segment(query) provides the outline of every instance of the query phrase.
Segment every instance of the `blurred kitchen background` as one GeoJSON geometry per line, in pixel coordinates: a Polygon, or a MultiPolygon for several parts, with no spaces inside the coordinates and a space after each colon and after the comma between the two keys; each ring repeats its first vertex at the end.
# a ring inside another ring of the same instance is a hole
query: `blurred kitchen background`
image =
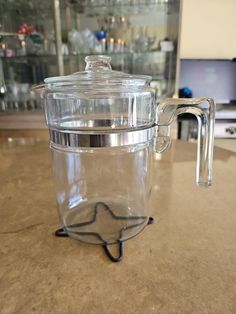
{"type": "MultiPolygon", "coordinates": [[[[119,0],[17,0],[0,0],[0,137],[33,136],[48,137],[43,115],[43,105],[40,98],[31,88],[36,85],[42,84],[45,77],[70,74],[84,69],[84,57],[89,54],[109,54],[112,58],[112,69],[120,71],[151,75],[153,79],[151,84],[156,90],[158,99],[169,97],[187,97],[209,96],[214,98],[217,104],[215,136],[219,145],[230,147],[236,150],[236,43],[235,38],[236,20],[235,16],[236,8],[235,0],[119,0]]],[[[192,115],[183,115],[176,123],[172,136],[185,140],[195,140],[197,136],[197,121],[192,115]]]]}

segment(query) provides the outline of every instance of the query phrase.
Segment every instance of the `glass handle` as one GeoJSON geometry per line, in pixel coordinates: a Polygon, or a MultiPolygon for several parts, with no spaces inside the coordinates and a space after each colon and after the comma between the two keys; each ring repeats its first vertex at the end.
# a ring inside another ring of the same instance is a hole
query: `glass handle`
{"type": "Polygon", "coordinates": [[[189,113],[195,115],[198,121],[198,135],[197,154],[196,177],[196,181],[197,185],[206,187],[211,185],[212,181],[212,166],[213,158],[214,136],[215,107],[215,104],[212,98],[200,97],[202,98],[179,99],[175,99],[171,98],[162,100],[157,108],[157,126],[166,126],[170,124],[176,116],[185,113],[189,113]]]}
{"type": "Polygon", "coordinates": [[[156,128],[155,137],[155,152],[159,153],[163,153],[171,144],[170,130],[170,126],[159,126],[156,128]]]}

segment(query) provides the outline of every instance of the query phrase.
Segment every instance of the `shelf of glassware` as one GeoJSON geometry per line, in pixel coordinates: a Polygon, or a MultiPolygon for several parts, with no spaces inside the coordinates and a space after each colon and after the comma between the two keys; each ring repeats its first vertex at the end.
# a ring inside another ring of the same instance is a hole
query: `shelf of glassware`
{"type": "Polygon", "coordinates": [[[25,55],[23,56],[1,57],[0,56],[3,66],[5,67],[13,65],[21,65],[23,64],[31,66],[40,66],[45,65],[47,69],[51,75],[57,75],[58,70],[56,56],[54,55],[25,55]]]}
{"type": "MultiPolygon", "coordinates": [[[[161,61],[167,56],[171,56],[174,52],[169,52],[158,50],[147,50],[138,52],[133,51],[129,51],[111,52],[106,51],[102,52],[86,52],[75,54],[69,54],[62,56],[66,59],[73,57],[82,58],[84,58],[88,55],[110,55],[112,59],[113,57],[117,56],[122,57],[120,56],[138,57],[143,56],[141,57],[146,57],[151,55],[157,58],[161,61]]],[[[42,60],[55,59],[57,55],[51,54],[40,54],[38,55],[27,55],[7,57],[1,56],[0,58],[4,61],[10,61],[8,62],[15,61],[20,61],[25,59],[30,60],[30,59],[34,60],[38,59],[42,60]]]]}
{"type": "MultiPolygon", "coordinates": [[[[144,52],[140,52],[132,53],[134,52],[114,53],[105,53],[111,57],[111,63],[112,69],[117,71],[121,71],[133,74],[140,74],[152,76],[152,86],[156,88],[158,97],[168,96],[172,96],[174,94],[176,67],[176,52],[150,51],[146,51],[144,52]]],[[[65,74],[69,74],[78,71],[83,71],[85,66],[85,62],[84,60],[87,54],[80,54],[76,55],[64,56],[64,64],[65,74]]]]}
{"type": "Polygon", "coordinates": [[[83,4],[79,6],[77,11],[82,12],[88,16],[96,16],[109,15],[114,12],[118,15],[126,15],[145,14],[149,14],[154,11],[165,14],[169,14],[173,12],[176,12],[179,7],[179,0],[85,0],[83,4]]]}
{"type": "MultiPolygon", "coordinates": [[[[17,73],[16,80],[11,80],[8,74],[5,78],[6,86],[6,91],[0,101],[0,111],[4,112],[31,111],[38,111],[42,110],[42,103],[37,95],[31,90],[31,86],[37,84],[42,83],[45,77],[58,75],[57,70],[56,63],[54,55],[20,56],[8,58],[2,58],[4,67],[14,67],[14,71],[17,73]]],[[[122,71],[133,74],[140,74],[149,75],[153,78],[151,85],[156,89],[158,97],[171,96],[174,94],[175,64],[175,59],[174,52],[149,51],[134,53],[129,52],[119,53],[107,53],[112,59],[111,65],[114,70],[122,71]]],[[[71,55],[64,56],[65,74],[70,74],[79,71],[83,71],[85,66],[84,59],[87,54],[71,55]]]]}
{"type": "Polygon", "coordinates": [[[2,63],[4,78],[6,82],[15,80],[19,82],[27,82],[30,84],[37,84],[43,81],[44,78],[48,76],[54,76],[58,75],[58,68],[57,63],[56,56],[52,55],[26,55],[24,56],[0,57],[0,62],[2,63]]]}
{"type": "Polygon", "coordinates": [[[85,64],[84,59],[88,54],[95,55],[102,54],[111,56],[111,65],[114,70],[124,71],[130,73],[152,75],[164,75],[169,67],[174,67],[176,62],[175,52],[166,52],[155,50],[154,51],[134,52],[124,52],[116,53],[112,52],[94,53],[83,53],[75,55],[70,55],[64,56],[65,74],[72,73],[75,69],[83,72],[85,64]]]}
{"type": "MultiPolygon", "coordinates": [[[[173,74],[176,64],[176,52],[167,52],[155,50],[156,51],[132,52],[124,52],[114,53],[110,52],[94,53],[83,53],[75,55],[64,55],[63,57],[65,69],[65,75],[67,75],[77,71],[83,71],[85,64],[84,60],[87,55],[94,55],[103,54],[111,56],[111,64],[113,69],[116,70],[134,74],[142,74],[154,76],[160,79],[170,78],[173,74]]],[[[46,75],[40,79],[43,79],[47,76],[57,75],[56,55],[27,55],[25,56],[1,57],[3,64],[9,65],[14,64],[23,64],[37,66],[45,65],[46,67],[42,73],[46,75]]]]}
{"type": "Polygon", "coordinates": [[[25,62],[31,60],[35,62],[38,60],[41,61],[47,61],[51,60],[53,61],[56,57],[56,55],[46,54],[42,55],[31,55],[13,56],[9,57],[1,56],[2,61],[5,62],[10,62],[8,63],[15,62],[21,62],[19,63],[25,62]]]}
{"type": "Polygon", "coordinates": [[[42,103],[39,96],[32,91],[31,86],[42,83],[45,77],[58,75],[58,69],[55,56],[48,55],[46,56],[25,56],[3,57],[0,58],[1,66],[4,74],[1,81],[0,100],[0,112],[11,112],[42,111],[42,103]]]}

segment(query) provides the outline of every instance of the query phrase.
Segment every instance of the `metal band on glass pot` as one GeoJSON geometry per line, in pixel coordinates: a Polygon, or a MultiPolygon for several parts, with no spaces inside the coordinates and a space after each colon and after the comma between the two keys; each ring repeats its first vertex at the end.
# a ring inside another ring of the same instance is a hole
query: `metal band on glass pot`
{"type": "Polygon", "coordinates": [[[149,141],[154,138],[155,132],[155,127],[145,129],[132,131],[128,131],[109,133],[97,133],[95,134],[84,131],[79,131],[69,132],[62,130],[50,129],[50,139],[52,143],[65,146],[72,147],[115,147],[119,146],[132,145],[144,143],[149,141]]]}

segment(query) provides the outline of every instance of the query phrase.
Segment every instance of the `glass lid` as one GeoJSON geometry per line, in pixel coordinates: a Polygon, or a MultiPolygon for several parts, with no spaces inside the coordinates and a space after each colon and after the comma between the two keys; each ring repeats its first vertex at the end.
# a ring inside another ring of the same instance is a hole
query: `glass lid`
{"type": "Polygon", "coordinates": [[[85,71],[81,72],[77,72],[70,75],[65,76],[51,77],[44,80],[48,88],[58,88],[66,86],[86,88],[86,89],[90,88],[95,89],[96,87],[101,88],[108,87],[120,89],[127,88],[137,89],[142,88],[148,85],[152,78],[151,76],[137,75],[132,75],[122,72],[117,71],[113,71],[110,64],[111,57],[102,55],[92,55],[86,57],[85,60],[86,64],[85,71]]]}

